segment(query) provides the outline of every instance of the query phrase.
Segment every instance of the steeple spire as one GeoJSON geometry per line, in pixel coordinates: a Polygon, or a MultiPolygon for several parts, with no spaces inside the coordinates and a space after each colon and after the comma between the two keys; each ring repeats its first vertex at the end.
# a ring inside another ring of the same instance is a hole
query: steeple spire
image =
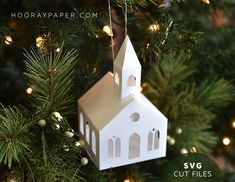
{"type": "Polygon", "coordinates": [[[115,59],[113,68],[114,76],[114,80],[115,90],[117,95],[121,100],[130,95],[131,94],[138,96],[140,92],[141,76],[141,66],[139,61],[132,44],[128,36],[127,35],[115,59]]]}

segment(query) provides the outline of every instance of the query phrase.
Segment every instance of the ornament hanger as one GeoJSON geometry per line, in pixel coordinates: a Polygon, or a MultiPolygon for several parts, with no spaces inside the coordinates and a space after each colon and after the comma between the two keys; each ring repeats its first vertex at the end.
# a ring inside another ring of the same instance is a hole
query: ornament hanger
{"type": "Polygon", "coordinates": [[[125,0],[125,12],[124,10],[125,18],[125,38],[127,35],[127,1],[125,0]]]}
{"type": "Polygon", "coordinates": [[[109,16],[109,20],[111,32],[111,37],[110,35],[111,39],[111,43],[112,53],[112,59],[114,63],[114,46],[113,35],[112,22],[112,18],[111,9],[110,0],[108,0],[108,6],[109,16]]]}
{"type": "MultiPolygon", "coordinates": [[[[108,5],[109,17],[109,21],[111,32],[111,37],[110,35],[111,39],[111,43],[112,53],[112,59],[114,63],[114,43],[113,36],[112,21],[112,16],[111,5],[110,0],[108,0],[108,5]]],[[[127,35],[127,20],[128,22],[127,13],[127,1],[125,0],[124,15],[125,18],[124,19],[125,23],[124,28],[125,34],[125,38],[127,35]]]]}

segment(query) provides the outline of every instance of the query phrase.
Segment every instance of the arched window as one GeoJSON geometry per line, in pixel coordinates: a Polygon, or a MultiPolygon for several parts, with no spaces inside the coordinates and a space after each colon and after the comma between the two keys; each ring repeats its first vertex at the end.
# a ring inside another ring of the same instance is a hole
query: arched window
{"type": "Polygon", "coordinates": [[[115,155],[116,159],[117,157],[121,157],[121,142],[120,138],[116,138],[115,145],[115,155]]]}
{"type": "Polygon", "coordinates": [[[148,149],[146,150],[150,151],[153,150],[153,133],[151,130],[148,135],[148,149]]]}
{"type": "Polygon", "coordinates": [[[135,158],[140,156],[140,136],[136,133],[134,133],[129,139],[129,159],[135,158]]]}
{"type": "Polygon", "coordinates": [[[96,155],[96,138],[95,133],[96,132],[92,131],[92,150],[95,155],[96,155]]]}
{"type": "Polygon", "coordinates": [[[160,132],[157,130],[155,132],[155,129],[151,129],[153,130],[149,132],[148,135],[148,143],[147,150],[150,151],[158,149],[159,147],[160,132]]]}
{"type": "Polygon", "coordinates": [[[112,159],[113,157],[114,159],[114,150],[113,139],[109,139],[108,142],[108,158],[112,159]]]}
{"type": "Polygon", "coordinates": [[[135,86],[136,84],[136,77],[134,75],[130,75],[128,78],[127,82],[127,86],[135,86]]]}
{"type": "Polygon", "coordinates": [[[84,122],[83,115],[81,112],[79,115],[79,124],[80,132],[83,136],[84,134],[84,122]]]}
{"type": "Polygon", "coordinates": [[[115,83],[118,85],[119,85],[119,76],[117,72],[116,72],[114,76],[115,83]]]}
{"type": "Polygon", "coordinates": [[[159,147],[160,133],[158,130],[156,132],[155,130],[154,143],[154,149],[158,149],[159,147]]]}
{"type": "Polygon", "coordinates": [[[121,142],[120,138],[116,138],[115,135],[113,138],[108,140],[108,158],[116,158],[121,157],[121,142]]]}
{"type": "Polygon", "coordinates": [[[90,124],[86,123],[86,134],[85,132],[86,136],[86,140],[89,145],[90,143],[90,130],[89,125],[90,124]]]}

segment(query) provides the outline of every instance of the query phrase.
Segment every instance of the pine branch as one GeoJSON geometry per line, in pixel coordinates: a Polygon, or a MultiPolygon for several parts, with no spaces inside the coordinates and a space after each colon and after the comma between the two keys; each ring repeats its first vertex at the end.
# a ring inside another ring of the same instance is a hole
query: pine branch
{"type": "Polygon", "coordinates": [[[33,91],[32,95],[34,100],[34,107],[37,108],[37,112],[46,115],[55,111],[59,111],[66,115],[74,112],[73,111],[71,105],[73,105],[74,101],[70,94],[72,90],[73,86],[74,76],[74,71],[76,62],[75,60],[77,56],[77,52],[75,50],[60,52],[58,53],[38,54],[33,50],[25,54],[26,58],[27,58],[25,62],[27,67],[27,73],[24,74],[29,78],[29,84],[31,88],[32,86],[33,91]]]}
{"type": "Polygon", "coordinates": [[[203,108],[207,108],[211,110],[217,110],[222,108],[226,106],[233,100],[235,95],[234,92],[235,89],[233,85],[227,81],[223,79],[216,80],[212,81],[213,79],[204,80],[200,85],[195,91],[195,97],[194,95],[195,100],[193,102],[198,105],[202,106],[203,108]]]}
{"type": "Polygon", "coordinates": [[[189,66],[185,60],[186,55],[180,55],[176,56],[172,55],[164,56],[161,63],[154,65],[152,71],[148,73],[147,80],[150,85],[145,92],[153,102],[167,117],[169,120],[169,135],[177,140],[177,147],[185,147],[189,150],[193,147],[197,147],[197,150],[201,152],[208,152],[214,145],[217,138],[210,130],[212,126],[211,122],[212,122],[216,115],[211,112],[216,108],[221,108],[226,106],[233,99],[233,91],[234,89],[232,85],[226,81],[221,79],[213,82],[210,78],[206,79],[198,85],[191,80],[193,80],[193,76],[196,72],[196,68],[189,66]],[[176,131],[179,126],[182,128],[182,135],[177,135],[176,131]],[[183,139],[187,138],[187,140],[183,139]]]}
{"type": "Polygon", "coordinates": [[[24,117],[23,112],[23,111],[15,107],[14,108],[10,107],[8,108],[3,108],[0,114],[0,163],[3,162],[3,163],[8,165],[9,169],[10,167],[11,169],[13,162],[21,162],[21,160],[25,152],[30,150],[29,146],[30,142],[30,132],[29,134],[30,121],[29,119],[24,117]]]}

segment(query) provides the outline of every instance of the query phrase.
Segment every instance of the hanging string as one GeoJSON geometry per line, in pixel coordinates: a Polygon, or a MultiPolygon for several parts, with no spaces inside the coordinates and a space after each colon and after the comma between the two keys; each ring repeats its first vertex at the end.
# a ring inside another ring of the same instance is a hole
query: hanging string
{"type": "Polygon", "coordinates": [[[125,37],[127,34],[127,1],[125,0],[125,13],[124,11],[125,17],[125,37]]]}
{"type": "Polygon", "coordinates": [[[110,27],[111,33],[111,37],[110,35],[111,39],[111,43],[112,55],[112,59],[114,63],[114,43],[113,36],[112,21],[112,14],[111,9],[110,0],[108,0],[108,4],[109,18],[110,27]]]}

